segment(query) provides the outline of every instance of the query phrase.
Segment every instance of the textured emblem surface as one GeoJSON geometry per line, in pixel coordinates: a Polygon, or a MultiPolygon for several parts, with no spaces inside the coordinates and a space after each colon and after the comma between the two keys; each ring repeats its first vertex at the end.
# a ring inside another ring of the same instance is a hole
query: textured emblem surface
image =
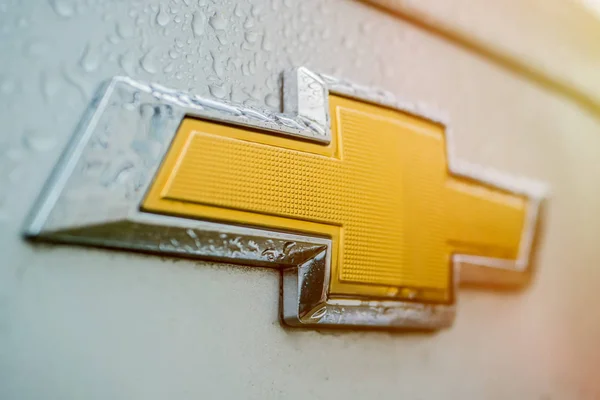
{"type": "Polygon", "coordinates": [[[450,325],[455,315],[456,290],[460,280],[499,284],[523,282],[530,262],[543,185],[529,180],[513,178],[454,159],[448,122],[426,110],[397,101],[392,95],[298,68],[284,75],[284,113],[277,113],[211,100],[124,78],[114,78],[94,101],[36,206],[26,227],[26,234],[34,238],[163,253],[277,268],[283,273],[282,319],[290,325],[315,326],[360,326],[435,329],[450,325]]]}

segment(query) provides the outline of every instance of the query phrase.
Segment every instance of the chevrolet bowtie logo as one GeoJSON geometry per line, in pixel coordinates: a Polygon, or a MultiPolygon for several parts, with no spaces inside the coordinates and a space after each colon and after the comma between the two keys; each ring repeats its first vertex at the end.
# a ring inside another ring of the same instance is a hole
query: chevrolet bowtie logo
{"type": "Polygon", "coordinates": [[[512,179],[471,165],[459,164],[447,150],[450,139],[445,121],[398,103],[389,95],[316,74],[301,68],[286,75],[284,105],[288,113],[278,114],[226,104],[120,78],[110,84],[92,117],[85,123],[28,225],[28,235],[47,239],[144,250],[281,268],[284,276],[282,313],[285,321],[294,325],[350,325],[388,327],[436,328],[448,325],[453,319],[459,265],[467,268],[463,279],[491,283],[522,282],[527,274],[542,188],[534,182],[512,179]]]}

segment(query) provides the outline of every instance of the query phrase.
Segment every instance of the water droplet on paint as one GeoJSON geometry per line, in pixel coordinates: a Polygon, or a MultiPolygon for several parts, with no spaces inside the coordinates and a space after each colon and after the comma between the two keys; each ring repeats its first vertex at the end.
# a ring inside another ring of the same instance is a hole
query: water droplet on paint
{"type": "Polygon", "coordinates": [[[38,152],[47,151],[53,148],[55,144],[55,139],[48,135],[42,134],[37,131],[30,129],[28,129],[23,132],[22,138],[24,146],[29,149],[38,152]]]}
{"type": "Polygon", "coordinates": [[[123,39],[125,39],[130,38],[134,36],[134,28],[132,24],[122,22],[118,22],[116,26],[116,31],[119,36],[123,39]]]}
{"type": "Polygon", "coordinates": [[[265,102],[269,107],[276,108],[279,106],[279,101],[278,97],[272,94],[270,94],[265,97],[265,102]]]}
{"type": "Polygon", "coordinates": [[[227,20],[221,16],[222,15],[216,13],[210,18],[209,22],[212,27],[216,30],[224,30],[227,26],[227,20]]]}
{"type": "Polygon", "coordinates": [[[126,74],[131,76],[135,74],[134,66],[135,62],[133,53],[131,52],[127,52],[120,56],[119,60],[119,64],[126,74]]]}
{"type": "Polygon", "coordinates": [[[250,28],[254,27],[254,22],[252,18],[250,17],[248,17],[244,23],[243,27],[246,29],[250,29],[250,28]]]}
{"type": "Polygon", "coordinates": [[[269,39],[268,39],[266,35],[267,34],[263,35],[262,45],[261,46],[263,50],[268,52],[273,50],[273,45],[269,39]]]}
{"type": "Polygon", "coordinates": [[[46,53],[48,49],[46,45],[42,42],[37,40],[32,40],[34,41],[28,42],[25,46],[25,52],[27,56],[32,57],[38,57],[42,56],[46,53]]]}
{"type": "Polygon", "coordinates": [[[84,71],[89,72],[95,71],[98,67],[100,63],[100,58],[98,53],[89,45],[87,45],[80,61],[80,64],[84,71]]]}
{"type": "Polygon", "coordinates": [[[226,35],[217,35],[217,38],[220,44],[223,45],[223,46],[228,44],[229,43],[226,37],[226,35]]]}
{"type": "Polygon", "coordinates": [[[50,4],[57,15],[62,17],[67,18],[71,17],[74,13],[74,8],[70,1],[66,0],[50,0],[50,4]]]}
{"type": "Polygon", "coordinates": [[[151,74],[152,74],[156,73],[158,69],[156,65],[156,59],[155,61],[156,52],[156,48],[151,48],[140,60],[140,64],[143,69],[147,72],[151,74]]]}
{"type": "Polygon", "coordinates": [[[156,16],[156,20],[157,24],[163,27],[167,25],[170,21],[170,17],[162,7],[160,7],[158,12],[156,16]]]}
{"type": "Polygon", "coordinates": [[[250,43],[254,43],[256,42],[258,38],[258,34],[254,32],[247,32],[245,35],[245,37],[246,41],[250,43]]]}
{"type": "Polygon", "coordinates": [[[40,81],[42,94],[46,101],[50,101],[57,93],[60,85],[59,80],[56,76],[44,71],[41,75],[41,83],[40,81]]]}
{"type": "Polygon", "coordinates": [[[211,85],[209,88],[211,94],[216,97],[221,99],[226,97],[227,93],[224,87],[223,86],[215,85],[211,85]]]}
{"type": "Polygon", "coordinates": [[[238,17],[242,17],[244,14],[244,13],[239,4],[237,4],[234,10],[234,15],[238,17]]]}
{"type": "Polygon", "coordinates": [[[193,33],[195,37],[198,37],[204,34],[205,26],[205,18],[204,16],[201,12],[197,11],[193,14],[192,21],[192,25],[191,23],[193,33]]]}
{"type": "Polygon", "coordinates": [[[174,69],[174,65],[173,63],[169,63],[163,70],[163,72],[168,73],[172,72],[174,69]]]}

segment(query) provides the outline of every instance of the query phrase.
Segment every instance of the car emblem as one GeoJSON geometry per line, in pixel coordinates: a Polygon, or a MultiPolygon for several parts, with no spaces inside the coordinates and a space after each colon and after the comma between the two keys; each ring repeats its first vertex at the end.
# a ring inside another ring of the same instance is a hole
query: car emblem
{"type": "Polygon", "coordinates": [[[362,327],[436,329],[450,325],[455,317],[456,291],[460,282],[499,284],[522,284],[527,278],[544,186],[537,182],[515,178],[457,160],[452,150],[452,137],[447,122],[424,107],[398,101],[392,95],[299,68],[284,74],[283,114],[205,98],[121,77],[111,80],[93,102],[38,201],[25,228],[25,235],[34,239],[126,249],[280,269],[282,273],[282,320],[289,325],[316,327],[362,327]]]}

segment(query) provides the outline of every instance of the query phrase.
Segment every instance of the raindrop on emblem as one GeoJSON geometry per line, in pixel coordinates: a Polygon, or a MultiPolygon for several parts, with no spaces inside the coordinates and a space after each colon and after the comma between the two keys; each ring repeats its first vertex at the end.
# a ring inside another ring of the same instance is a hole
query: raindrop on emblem
{"type": "Polygon", "coordinates": [[[265,102],[269,107],[276,108],[279,106],[279,101],[278,97],[272,94],[268,94],[265,98],[265,102]]]}
{"type": "Polygon", "coordinates": [[[219,14],[215,14],[210,18],[209,22],[212,27],[216,30],[224,30],[227,26],[227,20],[224,18],[219,14]]]}

